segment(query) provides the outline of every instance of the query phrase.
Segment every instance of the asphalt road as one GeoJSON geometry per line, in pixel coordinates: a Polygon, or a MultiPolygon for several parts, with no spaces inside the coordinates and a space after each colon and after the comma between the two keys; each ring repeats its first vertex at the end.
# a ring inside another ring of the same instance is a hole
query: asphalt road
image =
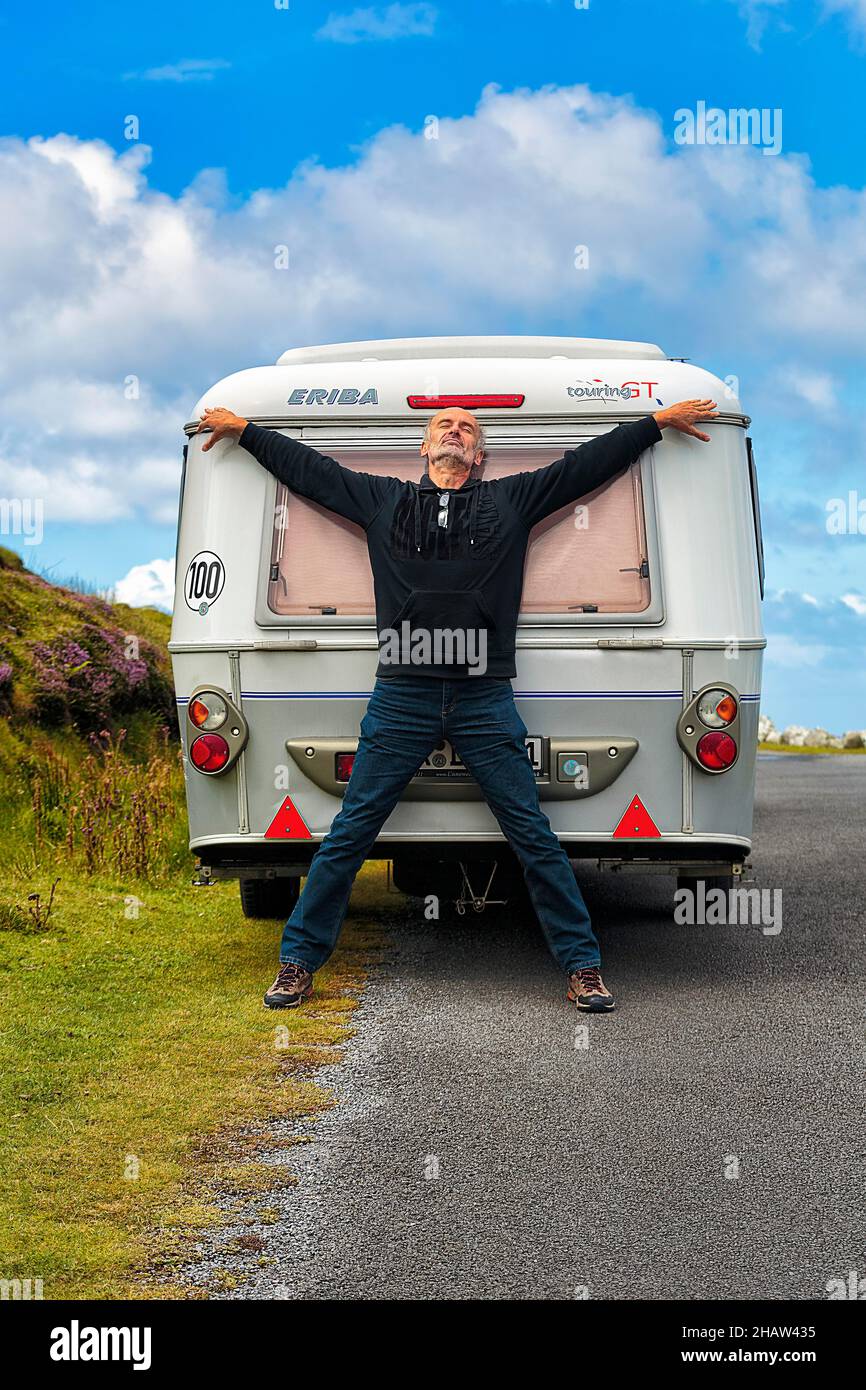
{"type": "Polygon", "coordinates": [[[490,913],[438,928],[410,910],[364,997],[346,1064],[316,1074],[342,1101],[315,1125],[315,1142],[273,1155],[301,1178],[296,1186],[267,1197],[282,1219],[260,1229],[269,1265],[204,1249],[191,1274],[205,1279],[213,1264],[248,1276],[222,1298],[416,1299],[824,1299],[827,1279],[866,1274],[863,1095],[866,1030],[864,935],[866,757],[780,757],[760,759],[753,864],[758,887],[782,890],[782,931],[766,935],[759,925],[676,926],[672,919],[673,880],[610,878],[582,869],[579,876],[603,944],[604,972],[620,1003],[616,1014],[587,1020],[565,1004],[562,980],[550,961],[535,925],[490,913]]]}

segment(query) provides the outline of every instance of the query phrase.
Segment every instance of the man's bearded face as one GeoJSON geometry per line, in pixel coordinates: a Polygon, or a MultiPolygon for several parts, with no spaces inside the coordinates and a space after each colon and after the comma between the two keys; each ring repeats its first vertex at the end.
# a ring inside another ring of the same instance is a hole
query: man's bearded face
{"type": "Polygon", "coordinates": [[[428,461],[436,465],[470,469],[474,463],[478,449],[478,426],[474,417],[467,411],[442,412],[431,421],[428,446],[428,461]]]}

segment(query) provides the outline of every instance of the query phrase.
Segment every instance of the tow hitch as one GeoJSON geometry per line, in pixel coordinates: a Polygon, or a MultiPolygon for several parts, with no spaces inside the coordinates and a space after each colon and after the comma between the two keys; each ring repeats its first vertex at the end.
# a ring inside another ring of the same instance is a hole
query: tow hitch
{"type": "Polygon", "coordinates": [[[486,886],[481,897],[473,891],[464,861],[458,861],[461,872],[462,878],[459,896],[455,900],[455,907],[458,914],[464,915],[469,904],[480,914],[488,904],[505,905],[508,900],[490,899],[489,894],[494,876],[498,867],[498,861],[494,861],[486,886]]]}

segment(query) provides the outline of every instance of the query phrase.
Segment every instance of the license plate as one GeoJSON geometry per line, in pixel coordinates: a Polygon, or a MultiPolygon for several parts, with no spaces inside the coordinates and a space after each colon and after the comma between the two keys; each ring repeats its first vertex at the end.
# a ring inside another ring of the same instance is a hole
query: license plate
{"type": "MultiPolygon", "coordinates": [[[[421,777],[447,780],[466,779],[470,776],[461,758],[448,740],[444,740],[434,749],[422,765],[416,775],[421,777]]],[[[542,737],[529,735],[526,739],[526,747],[535,775],[542,773],[542,737]]]]}

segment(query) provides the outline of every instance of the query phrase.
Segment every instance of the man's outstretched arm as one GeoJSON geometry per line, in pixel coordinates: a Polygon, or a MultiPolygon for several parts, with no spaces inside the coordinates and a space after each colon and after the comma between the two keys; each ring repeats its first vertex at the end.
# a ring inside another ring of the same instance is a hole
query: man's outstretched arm
{"type": "Polygon", "coordinates": [[[203,443],[201,451],[206,452],[222,439],[228,438],[240,444],[264,467],[294,492],[313,501],[366,528],[381,506],[393,479],[355,471],[340,465],[337,461],[298,441],[289,438],[274,430],[256,425],[224,408],[208,408],[202,415],[196,433],[210,432],[210,438],[203,443]]]}
{"type": "Polygon", "coordinates": [[[684,401],[637,420],[628,422],[565,453],[562,458],[540,469],[519,473],[503,479],[497,485],[503,487],[508,499],[530,527],[552,513],[590,493],[630,465],[649,447],[660,440],[664,429],[671,428],[708,443],[710,437],[694,426],[719,416],[715,402],[707,399],[684,401]]]}

